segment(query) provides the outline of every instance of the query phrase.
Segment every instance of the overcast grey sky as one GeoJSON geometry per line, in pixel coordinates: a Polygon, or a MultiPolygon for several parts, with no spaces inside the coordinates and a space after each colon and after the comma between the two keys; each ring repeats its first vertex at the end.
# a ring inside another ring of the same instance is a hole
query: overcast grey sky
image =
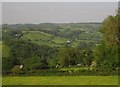
{"type": "Polygon", "coordinates": [[[118,7],[118,3],[116,2],[3,2],[2,7],[2,13],[3,23],[7,23],[11,24],[16,23],[49,23],[53,22],[52,23],[56,22],[60,23],[65,22],[94,22],[92,21],[100,22],[109,15],[115,15],[116,11],[118,7]]]}

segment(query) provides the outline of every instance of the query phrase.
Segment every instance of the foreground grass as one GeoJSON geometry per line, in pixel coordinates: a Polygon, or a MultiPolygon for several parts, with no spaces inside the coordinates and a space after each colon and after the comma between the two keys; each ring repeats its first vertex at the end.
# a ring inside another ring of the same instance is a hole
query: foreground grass
{"type": "Polygon", "coordinates": [[[13,76],[9,77],[4,77],[2,78],[3,82],[2,80],[3,85],[117,85],[118,83],[118,77],[116,76],[38,76],[22,77],[13,76]]]}

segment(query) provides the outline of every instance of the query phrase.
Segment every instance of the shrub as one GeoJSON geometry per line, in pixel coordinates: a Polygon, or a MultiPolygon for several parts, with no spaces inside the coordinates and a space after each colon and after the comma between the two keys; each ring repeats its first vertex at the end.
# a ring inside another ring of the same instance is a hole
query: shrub
{"type": "Polygon", "coordinates": [[[20,66],[18,65],[15,66],[11,69],[13,70],[11,70],[14,75],[19,74],[21,70],[20,66]]]}

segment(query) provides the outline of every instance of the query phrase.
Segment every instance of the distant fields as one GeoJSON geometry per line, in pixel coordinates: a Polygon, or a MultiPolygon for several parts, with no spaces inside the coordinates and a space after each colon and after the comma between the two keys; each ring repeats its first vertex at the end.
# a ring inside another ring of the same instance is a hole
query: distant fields
{"type": "Polygon", "coordinates": [[[23,31],[23,37],[22,35],[21,39],[26,40],[28,40],[39,45],[47,45],[52,47],[56,46],[54,47],[58,47],[63,46],[61,45],[67,43],[68,39],[67,38],[59,37],[60,36],[57,37],[53,35],[39,31],[31,31],[27,32],[23,31]]]}
{"type": "Polygon", "coordinates": [[[3,85],[118,85],[118,76],[38,76],[22,77],[12,76],[14,77],[9,76],[11,77],[3,77],[2,80],[3,85]]]}
{"type": "MultiPolygon", "coordinates": [[[[69,40],[71,45],[72,46],[77,47],[78,46],[82,43],[92,43],[90,42],[96,43],[96,41],[94,40],[84,40],[82,34],[81,35],[80,33],[81,37],[82,38],[78,39],[77,38],[73,41],[72,42],[70,38],[60,37],[62,36],[57,36],[47,33],[45,33],[41,31],[22,31],[23,35],[20,39],[21,39],[29,41],[33,43],[35,43],[39,45],[47,45],[53,47],[58,47],[65,46],[68,42],[69,40]]],[[[89,37],[88,35],[86,38],[89,37]]]]}
{"type": "Polygon", "coordinates": [[[54,37],[56,38],[52,40],[53,42],[59,44],[63,44],[67,43],[67,42],[69,39],[61,37],[54,37]]]}
{"type": "MultiPolygon", "coordinates": [[[[47,45],[53,47],[54,46],[60,47],[60,45],[58,43],[59,43],[59,41],[61,41],[61,40],[58,41],[58,40],[55,39],[54,41],[55,36],[52,35],[47,33],[45,33],[40,31],[29,31],[29,32],[25,32],[25,31],[23,31],[24,33],[23,33],[23,36],[20,38],[24,40],[28,40],[31,41],[32,43],[35,43],[39,45],[47,45]],[[53,41],[52,40],[53,40],[53,41]]],[[[62,42],[63,42],[63,41],[62,42]]]]}
{"type": "MultiPolygon", "coordinates": [[[[101,25],[101,23],[56,23],[58,24],[54,23],[43,23],[36,25],[32,24],[24,25],[8,25],[6,26],[10,28],[9,30],[15,30],[17,29],[21,31],[22,33],[22,35],[18,38],[21,39],[26,40],[39,45],[47,45],[53,47],[57,47],[66,46],[67,42],[70,41],[70,42],[69,46],[76,47],[80,45],[80,44],[89,43],[94,42],[91,44],[96,44],[101,40],[101,36],[102,36],[100,32],[99,33],[99,29],[101,25]],[[83,42],[85,43],[80,43],[83,42]]],[[[5,30],[3,30],[5,34],[2,36],[6,35],[4,36],[6,37],[8,31],[6,28],[5,30]]]]}
{"type": "Polygon", "coordinates": [[[25,32],[24,30],[23,37],[21,38],[25,39],[36,40],[46,40],[44,41],[49,40],[50,40],[52,36],[51,34],[43,33],[45,32],[35,31],[30,31],[25,33],[25,32]]]}

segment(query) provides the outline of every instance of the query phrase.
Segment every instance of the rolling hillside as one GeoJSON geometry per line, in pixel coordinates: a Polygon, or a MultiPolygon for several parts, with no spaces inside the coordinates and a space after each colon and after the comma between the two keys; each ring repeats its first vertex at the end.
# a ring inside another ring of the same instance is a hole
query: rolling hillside
{"type": "MultiPolygon", "coordinates": [[[[101,39],[101,35],[99,31],[100,25],[102,24],[96,23],[73,23],[63,24],[65,23],[58,24],[45,23],[41,24],[36,24],[38,25],[33,24],[29,24],[21,25],[22,26],[18,25],[7,25],[7,28],[8,26],[10,31],[10,29],[14,30],[18,30],[22,32],[22,37],[21,35],[20,39],[27,40],[31,42],[36,43],[40,45],[46,45],[54,47],[55,45],[55,47],[58,46],[56,47],[66,46],[68,43],[69,41],[69,46],[79,46],[85,43],[90,44],[88,43],[97,44],[101,39]]],[[[5,27],[4,25],[3,28],[5,27]]]]}

